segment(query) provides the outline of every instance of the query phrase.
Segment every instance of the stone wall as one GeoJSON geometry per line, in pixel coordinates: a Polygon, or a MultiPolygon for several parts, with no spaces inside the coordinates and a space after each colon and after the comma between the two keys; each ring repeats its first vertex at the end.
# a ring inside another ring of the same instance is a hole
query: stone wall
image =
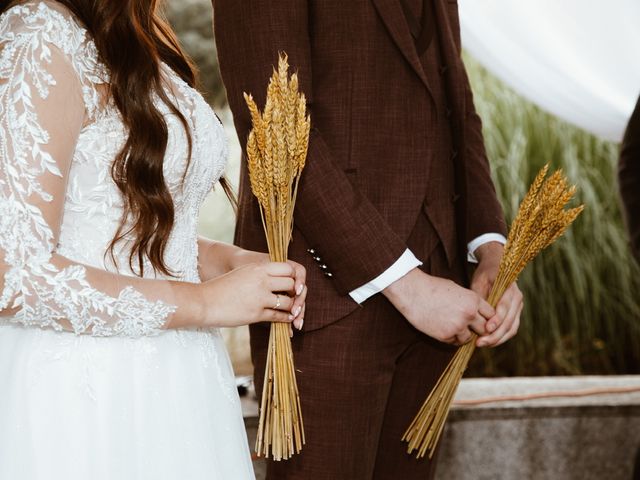
{"type": "Polygon", "coordinates": [[[612,376],[608,377],[557,377],[486,379],[465,379],[457,394],[458,401],[509,396],[525,396],[565,392],[572,395],[501,402],[488,402],[473,406],[458,405],[452,410],[442,446],[437,480],[631,480],[640,476],[634,477],[634,463],[640,447],[640,376],[612,376]],[[580,396],[572,396],[582,393],[622,390],[635,387],[635,393],[605,393],[580,396]]]}

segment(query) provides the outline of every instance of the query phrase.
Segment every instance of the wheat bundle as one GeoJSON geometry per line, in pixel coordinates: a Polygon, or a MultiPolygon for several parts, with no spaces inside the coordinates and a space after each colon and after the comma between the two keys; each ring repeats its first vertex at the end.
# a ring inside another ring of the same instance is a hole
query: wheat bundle
{"type": "MultiPolygon", "coordinates": [[[[488,302],[495,308],[504,293],[517,279],[528,263],[532,261],[540,252],[558,239],[574,221],[583,210],[583,206],[566,210],[565,207],[575,194],[576,186],[569,186],[561,171],[557,171],[547,178],[548,164],[540,171],[521,204],[516,217],[511,227],[497,276],[490,292],[488,302]]],[[[477,335],[473,334],[471,341],[459,348],[401,440],[408,442],[408,454],[417,451],[417,458],[423,457],[427,452],[432,457],[442,432],[457,388],[475,350],[477,335]]]]}
{"type": "MultiPolygon", "coordinates": [[[[245,93],[245,99],[251,114],[253,128],[249,135],[246,147],[251,188],[259,203],[271,261],[286,262],[293,228],[293,215],[300,176],[306,162],[310,128],[310,118],[307,114],[305,95],[299,92],[299,83],[296,73],[289,77],[287,56],[281,53],[277,69],[269,81],[264,112],[260,112],[252,96],[245,93]]],[[[259,456],[271,457],[277,461],[290,458],[294,453],[299,453],[305,442],[304,429],[288,324],[274,323],[271,328],[260,412],[256,451],[259,456]]]]}

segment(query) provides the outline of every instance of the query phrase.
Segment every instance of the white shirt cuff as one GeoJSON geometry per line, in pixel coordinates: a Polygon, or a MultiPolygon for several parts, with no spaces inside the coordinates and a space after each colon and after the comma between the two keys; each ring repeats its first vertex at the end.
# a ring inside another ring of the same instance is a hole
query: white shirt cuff
{"type": "Polygon", "coordinates": [[[480,236],[476,238],[468,244],[468,254],[467,258],[468,262],[473,263],[478,263],[478,260],[475,255],[475,251],[481,246],[488,243],[493,242],[498,242],[504,245],[507,243],[507,239],[501,234],[495,233],[488,233],[480,236]]]}
{"type": "Polygon", "coordinates": [[[367,300],[367,299],[380,292],[407,274],[412,270],[422,264],[408,248],[397,261],[389,268],[379,276],[365,285],[353,291],[349,294],[353,300],[360,304],[367,300]]]}

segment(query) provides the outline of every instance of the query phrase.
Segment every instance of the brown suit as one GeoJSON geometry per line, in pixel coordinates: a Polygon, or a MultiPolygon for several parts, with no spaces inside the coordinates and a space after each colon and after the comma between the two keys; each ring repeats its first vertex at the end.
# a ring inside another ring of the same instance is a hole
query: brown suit
{"type": "MultiPolygon", "coordinates": [[[[496,198],[483,145],[480,118],[475,114],[470,87],[461,61],[457,1],[432,0],[436,42],[420,57],[399,0],[213,0],[220,65],[240,140],[246,139],[251,124],[241,93],[250,91],[262,105],[267,81],[279,51],[285,51],[299,73],[302,89],[308,96],[313,125],[308,160],[301,185],[290,257],[307,266],[309,291],[304,332],[293,339],[308,442],[302,454],[291,461],[270,467],[270,477],[315,479],[426,478],[429,462],[418,462],[406,455],[399,437],[450,357],[451,350],[414,330],[380,294],[359,307],[347,294],[383,273],[409,246],[428,272],[465,283],[466,243],[484,233],[505,231],[502,212],[496,198]]],[[[236,240],[244,248],[266,250],[259,214],[243,168],[236,240]]],[[[258,391],[261,385],[267,332],[265,326],[252,328],[252,343],[258,391]]]]}
{"type": "Polygon", "coordinates": [[[621,149],[619,165],[619,181],[626,222],[629,231],[631,242],[631,246],[636,259],[640,262],[640,100],[639,98],[626,130],[621,149]]]}

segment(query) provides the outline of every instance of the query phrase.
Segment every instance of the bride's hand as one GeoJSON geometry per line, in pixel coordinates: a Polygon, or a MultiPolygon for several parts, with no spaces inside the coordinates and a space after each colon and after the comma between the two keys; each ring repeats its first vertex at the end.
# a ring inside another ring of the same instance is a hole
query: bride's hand
{"type": "MultiPolygon", "coordinates": [[[[294,270],[295,288],[295,293],[296,297],[292,311],[294,315],[293,325],[299,330],[303,328],[305,309],[305,302],[307,290],[306,287],[306,269],[300,264],[289,259],[286,263],[290,265],[294,270]]],[[[248,250],[238,248],[234,254],[230,263],[232,269],[239,268],[249,264],[269,263],[269,254],[248,250]]]]}
{"type": "Polygon", "coordinates": [[[256,254],[253,258],[259,262],[246,264],[212,280],[202,283],[199,287],[200,303],[202,307],[202,326],[232,327],[261,322],[273,322],[294,323],[297,329],[301,329],[304,316],[304,310],[307,291],[306,286],[306,271],[302,266],[294,262],[278,263],[268,261],[268,257],[263,254],[256,254]]]}

